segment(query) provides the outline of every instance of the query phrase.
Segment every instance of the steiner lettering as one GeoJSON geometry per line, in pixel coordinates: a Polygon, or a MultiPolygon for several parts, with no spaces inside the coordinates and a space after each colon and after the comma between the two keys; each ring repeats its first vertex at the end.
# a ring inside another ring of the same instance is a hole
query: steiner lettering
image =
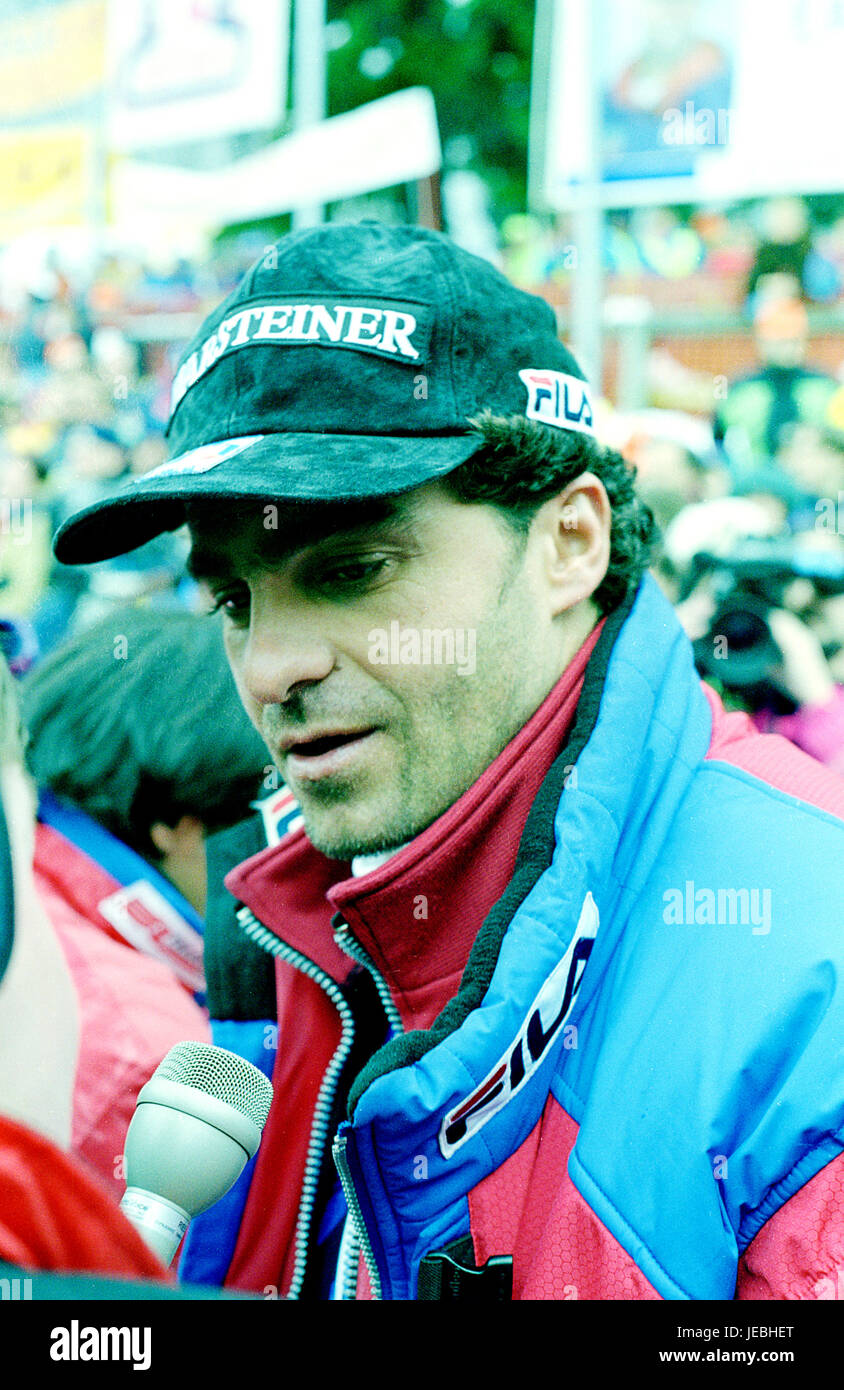
{"type": "Polygon", "coordinates": [[[238,348],[252,344],[271,343],[281,345],[341,345],[366,351],[374,351],[410,361],[420,360],[420,349],[413,339],[419,322],[412,312],[374,305],[265,303],[244,308],[222,320],[213,333],[185,359],[176,375],[171,394],[171,410],[175,408],[189,389],[225,355],[238,348]]]}

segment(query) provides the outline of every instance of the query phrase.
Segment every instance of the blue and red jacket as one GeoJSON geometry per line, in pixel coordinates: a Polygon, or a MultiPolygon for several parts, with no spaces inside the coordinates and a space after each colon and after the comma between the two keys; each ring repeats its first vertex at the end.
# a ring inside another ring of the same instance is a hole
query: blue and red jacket
{"type": "Polygon", "coordinates": [[[333,1209],[332,1149],[349,1208],[337,1280],[339,1295],[391,1299],[446,1297],[472,1289],[518,1299],[789,1299],[834,1297],[844,1282],[844,1002],[840,866],[844,859],[844,782],[780,737],[759,735],[743,714],[728,714],[696,675],[689,643],[656,583],[646,577],[635,595],[602,622],[536,713],[481,777],[442,817],[386,863],[360,878],[317,852],[299,827],[228,874],[241,930],[275,964],[276,1017],[260,1020],[245,1000],[212,1023],[218,1041],[248,1055],[272,1076],[275,1096],[260,1151],[237,1187],[190,1231],[181,1276],[294,1297],[319,1296],[319,1243],[333,1209]]]}

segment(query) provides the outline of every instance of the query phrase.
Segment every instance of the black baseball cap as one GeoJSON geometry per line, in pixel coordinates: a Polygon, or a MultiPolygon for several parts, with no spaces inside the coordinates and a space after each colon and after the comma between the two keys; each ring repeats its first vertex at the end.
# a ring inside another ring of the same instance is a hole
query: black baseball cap
{"type": "Polygon", "coordinates": [[[181,358],[173,384],[168,428],[171,460],[126,483],[120,492],[73,515],[60,527],[54,542],[56,557],[65,564],[88,563],[117,556],[183,524],[188,499],[267,498],[296,501],[342,501],[399,493],[451,472],[477,450],[480,440],[469,421],[485,409],[504,416],[521,414],[561,428],[593,432],[589,390],[577,361],[558,339],[555,314],[545,301],[516,288],[496,269],[430,229],[366,222],[312,228],[285,236],[253,265],[234,292],[207,318],[181,358]]]}

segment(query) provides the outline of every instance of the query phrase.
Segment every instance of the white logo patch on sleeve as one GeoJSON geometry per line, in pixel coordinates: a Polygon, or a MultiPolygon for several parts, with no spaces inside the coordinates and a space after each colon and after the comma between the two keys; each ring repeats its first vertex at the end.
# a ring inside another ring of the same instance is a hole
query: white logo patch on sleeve
{"type": "Polygon", "coordinates": [[[519,376],[528,391],[527,417],[557,427],[594,434],[592,403],[588,384],[579,378],[555,371],[529,368],[520,371],[519,376]]]}
{"type": "Polygon", "coordinates": [[[108,923],[127,941],[139,951],[169,966],[173,973],[194,992],[204,989],[205,983],[203,965],[203,939],[163,896],[153,884],[146,880],[139,880],[115,891],[98,903],[98,910],[108,923]]]}

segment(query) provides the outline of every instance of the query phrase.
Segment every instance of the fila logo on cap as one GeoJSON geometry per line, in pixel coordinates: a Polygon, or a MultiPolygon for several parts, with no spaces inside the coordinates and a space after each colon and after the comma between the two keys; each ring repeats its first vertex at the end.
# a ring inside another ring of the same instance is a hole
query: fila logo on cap
{"type": "Polygon", "coordinates": [[[518,373],[528,392],[527,417],[562,428],[594,434],[592,405],[588,384],[579,378],[555,371],[535,369],[524,369],[518,373]]]}

